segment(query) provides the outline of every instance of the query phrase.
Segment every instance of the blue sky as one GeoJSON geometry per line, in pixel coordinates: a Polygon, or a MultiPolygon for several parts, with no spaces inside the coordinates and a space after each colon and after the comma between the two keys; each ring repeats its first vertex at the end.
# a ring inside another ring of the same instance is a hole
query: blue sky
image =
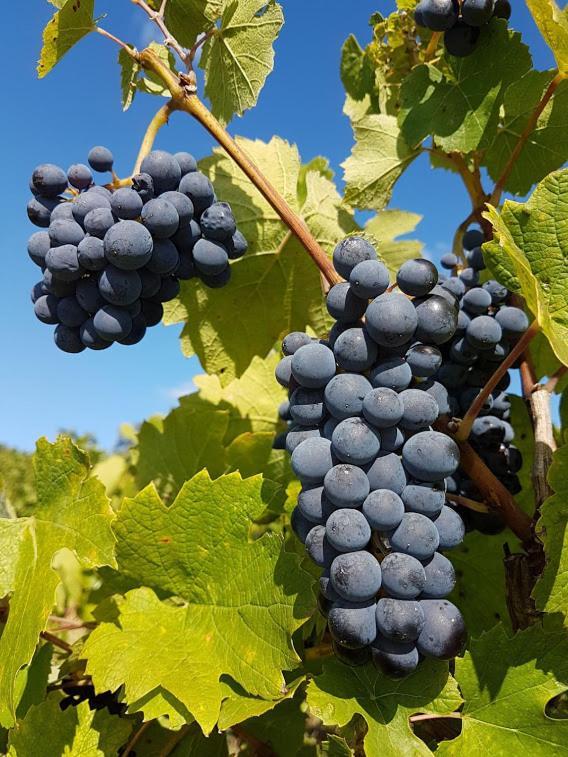
{"type": "MultiPolygon", "coordinates": [[[[58,351],[53,344],[51,329],[36,321],[28,295],[38,271],[26,254],[26,240],[34,229],[26,218],[29,175],[37,163],[52,162],[65,166],[84,161],[91,145],[105,144],[114,151],[118,173],[126,175],[133,164],[141,136],[158,103],[155,97],[139,95],[130,111],[122,114],[119,98],[119,76],[114,45],[96,34],[80,42],[45,80],[37,81],[35,70],[42,30],[54,9],[44,0],[26,2],[25,23],[20,3],[8,3],[3,10],[4,36],[3,118],[1,123],[3,184],[0,236],[4,265],[0,320],[3,360],[0,375],[0,443],[30,450],[41,434],[53,438],[62,427],[95,434],[100,443],[109,450],[116,441],[120,422],[134,423],[175,406],[177,394],[191,385],[192,376],[200,372],[199,361],[182,357],[178,342],[179,327],[158,327],[151,330],[140,344],[72,356],[58,351]]],[[[395,2],[355,0],[347,6],[338,0],[283,0],[286,22],[276,46],[275,72],[269,77],[256,108],[229,126],[231,133],[267,140],[275,133],[298,145],[304,161],[320,153],[327,156],[340,179],[339,165],[349,153],[353,142],[349,123],[342,114],[343,94],[338,72],[341,43],[353,31],[363,44],[371,37],[367,21],[373,11],[391,12],[395,2]]],[[[425,216],[417,232],[434,257],[444,250],[456,227],[469,210],[465,193],[453,175],[430,169],[426,158],[416,161],[396,187],[391,206],[411,210],[425,216]]],[[[141,11],[126,0],[96,0],[97,15],[108,14],[103,26],[139,46],[151,39],[153,33],[141,11]]],[[[202,158],[211,150],[212,140],[188,117],[177,113],[159,136],[157,146],[174,151],[187,150],[202,158]]],[[[523,3],[515,0],[512,24],[523,33],[538,68],[550,68],[554,64],[523,3]]]]}

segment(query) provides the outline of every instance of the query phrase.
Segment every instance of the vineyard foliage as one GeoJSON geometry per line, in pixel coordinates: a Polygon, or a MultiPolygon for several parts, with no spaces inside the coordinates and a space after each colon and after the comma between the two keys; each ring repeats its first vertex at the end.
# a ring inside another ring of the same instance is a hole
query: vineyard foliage
{"type": "MultiPolygon", "coordinates": [[[[231,284],[223,289],[208,289],[197,279],[182,282],[180,295],[166,305],[164,323],[179,324],[182,353],[197,356],[204,372],[171,412],[123,430],[124,443],[116,454],[105,456],[87,439],[39,439],[34,457],[0,448],[0,744],[10,757],[135,754],[216,755],[384,755],[568,754],[566,691],[568,687],[568,507],[566,430],[562,425],[546,435],[528,398],[513,398],[512,421],[525,460],[516,504],[532,521],[532,536],[523,542],[511,529],[488,535],[471,530],[453,555],[458,581],[451,598],[462,610],[470,635],[465,654],[451,663],[429,660],[403,681],[387,677],[369,664],[351,669],[330,655],[314,582],[318,575],[289,526],[298,490],[285,450],[273,448],[274,436],[285,429],[277,410],[288,395],[273,377],[282,338],[293,330],[323,337],[332,323],[322,295],[322,277],[303,245],[253,181],[220,145],[198,163],[228,204],[250,245],[246,256],[232,262],[231,284]],[[114,705],[97,709],[90,705],[102,694],[114,705]]],[[[374,14],[370,21],[371,42],[364,47],[350,34],[343,45],[340,70],[354,143],[343,164],[343,195],[324,156],[310,160],[280,134],[265,142],[237,136],[236,145],[270,182],[328,256],[343,237],[358,232],[372,241],[390,272],[421,253],[417,214],[388,207],[395,184],[418,157],[426,154],[433,169],[454,171],[472,200],[472,212],[447,245],[457,253],[469,222],[479,223],[491,239],[482,247],[491,275],[517,295],[539,332],[529,351],[535,378],[562,396],[568,353],[568,13],[550,0],[527,0],[527,5],[558,66],[555,70],[535,71],[530,51],[512,20],[492,19],[469,58],[450,57],[435,34],[414,25],[414,0],[399,0],[388,15],[374,14]]],[[[256,104],[275,64],[274,46],[284,23],[285,5],[272,0],[134,0],[131,14],[154,14],[169,31],[169,44],[154,42],[143,52],[122,44],[114,86],[124,108],[135,107],[137,98],[154,94],[160,107],[168,96],[193,98],[195,89],[222,128],[256,104]]],[[[99,18],[93,0],[52,0],[37,73],[45,77],[88,34],[109,34],[113,17],[99,18]]],[[[560,423],[566,423],[566,399],[562,397],[560,423]]]]}

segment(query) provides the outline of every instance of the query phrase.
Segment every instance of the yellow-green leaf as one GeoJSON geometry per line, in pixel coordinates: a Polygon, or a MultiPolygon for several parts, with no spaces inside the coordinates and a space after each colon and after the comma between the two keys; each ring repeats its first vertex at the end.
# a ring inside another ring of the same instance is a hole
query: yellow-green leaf
{"type": "Polygon", "coordinates": [[[568,72],[568,12],[567,8],[560,9],[554,0],[527,0],[527,5],[544,39],[550,48],[556,60],[559,71],[568,72]]]}
{"type": "Polygon", "coordinates": [[[417,214],[393,209],[394,210],[383,210],[370,219],[365,226],[365,232],[376,241],[378,255],[388,267],[393,278],[400,266],[407,260],[421,257],[422,243],[416,240],[398,240],[397,237],[407,234],[415,230],[422,217],[417,214]]]}
{"type": "Polygon", "coordinates": [[[95,29],[95,23],[93,18],[94,0],[67,0],[53,16],[46,26],[43,32],[43,44],[37,68],[38,77],[43,78],[76,43],[89,33],[95,29]]]}

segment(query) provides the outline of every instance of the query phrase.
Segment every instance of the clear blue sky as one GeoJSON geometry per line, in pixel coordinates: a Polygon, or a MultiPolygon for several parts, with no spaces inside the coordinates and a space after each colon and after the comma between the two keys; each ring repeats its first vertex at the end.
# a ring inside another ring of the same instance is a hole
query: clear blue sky
{"type": "MultiPolygon", "coordinates": [[[[58,351],[53,344],[51,330],[35,319],[29,298],[30,287],[38,279],[38,270],[27,257],[26,241],[33,229],[26,216],[29,175],[37,163],[50,161],[66,166],[85,160],[89,148],[96,144],[107,144],[115,154],[118,172],[124,175],[131,169],[146,123],[157,107],[157,98],[139,94],[130,112],[122,114],[119,98],[119,76],[114,45],[95,34],[81,42],[44,80],[38,81],[34,73],[43,28],[54,8],[44,0],[29,0],[24,10],[19,3],[7,3],[3,11],[3,74],[2,161],[3,185],[0,236],[4,262],[0,320],[3,361],[0,373],[0,442],[29,450],[41,434],[53,438],[61,427],[94,434],[105,448],[113,447],[120,422],[136,423],[157,412],[165,412],[176,403],[176,393],[190,386],[192,377],[201,370],[197,359],[183,359],[178,344],[179,327],[156,327],[139,345],[71,356],[58,351]]],[[[347,6],[338,0],[283,0],[286,22],[276,46],[275,72],[269,77],[256,108],[230,125],[231,133],[267,140],[275,133],[298,145],[304,161],[318,154],[327,155],[340,178],[339,165],[350,152],[352,141],[350,126],[342,114],[343,92],[338,73],[340,46],[351,31],[364,43],[371,37],[367,21],[373,11],[391,12],[395,2],[355,0],[347,6]]],[[[465,195],[454,176],[430,169],[426,159],[418,160],[397,185],[392,205],[424,215],[418,234],[434,257],[442,251],[468,209],[465,195]]],[[[153,36],[142,13],[127,0],[96,0],[96,15],[109,14],[102,25],[138,46],[153,36]]],[[[187,116],[178,113],[158,137],[159,148],[190,151],[200,158],[211,150],[211,139],[187,116]]],[[[513,23],[530,46],[537,67],[544,68],[554,65],[530,18],[524,2],[514,1],[513,23]]]]}

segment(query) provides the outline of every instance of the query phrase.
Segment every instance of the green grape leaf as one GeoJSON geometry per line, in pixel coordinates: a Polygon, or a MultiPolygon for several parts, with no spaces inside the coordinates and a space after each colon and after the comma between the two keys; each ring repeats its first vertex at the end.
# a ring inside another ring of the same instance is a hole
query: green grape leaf
{"type": "Polygon", "coordinates": [[[143,714],[144,721],[148,721],[160,718],[166,719],[169,728],[173,729],[177,729],[193,721],[193,717],[187,708],[169,692],[158,686],[151,692],[143,696],[138,700],[128,702],[128,709],[129,714],[140,712],[143,714]]]}
{"type": "Polygon", "coordinates": [[[234,0],[225,4],[220,24],[205,43],[199,65],[205,71],[205,92],[211,102],[213,113],[222,124],[227,124],[235,114],[242,116],[244,111],[254,106],[267,77],[273,68],[274,54],[273,45],[278,36],[284,20],[281,6],[274,0],[234,0]]]}
{"type": "Polygon", "coordinates": [[[166,508],[151,485],[132,500],[126,499],[116,519],[117,557],[120,570],[145,585],[117,600],[120,613],[117,623],[102,623],[88,638],[82,653],[97,690],[113,690],[124,684],[126,702],[135,701],[160,687],[186,706],[207,734],[218,720],[223,695],[227,693],[220,683],[221,676],[230,676],[250,695],[279,700],[287,691],[281,671],[295,669],[299,660],[291,642],[291,635],[315,609],[310,582],[297,557],[283,550],[281,537],[268,534],[253,542],[247,541],[251,522],[263,512],[265,505],[261,495],[262,477],[243,479],[237,473],[212,481],[204,471],[185,484],[172,506],[166,508]],[[184,604],[161,603],[152,588],[178,596],[184,604]]]}
{"type": "Polygon", "coordinates": [[[306,178],[309,173],[314,171],[330,181],[333,181],[335,175],[329,163],[329,160],[323,156],[317,156],[308,163],[300,165],[298,180],[298,202],[301,207],[307,199],[307,189],[306,178]]]}
{"type": "Polygon", "coordinates": [[[61,755],[71,757],[82,755],[86,757],[104,757],[116,753],[125,744],[131,731],[133,721],[110,715],[106,709],[96,711],[90,710],[88,701],[83,701],[75,707],[68,707],[63,712],[60,707],[62,698],[59,693],[54,692],[38,705],[32,706],[14,730],[10,732],[9,741],[8,757],[53,757],[61,755]]]}
{"type": "Polygon", "coordinates": [[[387,266],[393,278],[400,267],[406,260],[421,257],[422,244],[416,240],[398,240],[397,237],[408,234],[415,230],[422,217],[417,214],[393,209],[381,211],[369,220],[365,226],[365,232],[376,241],[378,255],[387,266]]]}
{"type": "Polygon", "coordinates": [[[138,457],[136,465],[136,479],[140,489],[153,481],[160,493],[167,501],[171,501],[185,482],[202,469],[207,468],[211,476],[215,478],[221,475],[225,469],[224,439],[228,429],[228,413],[223,410],[216,410],[207,403],[201,402],[198,395],[192,395],[181,405],[170,412],[164,419],[145,421],[142,425],[138,438],[138,457]]]}
{"type": "Polygon", "coordinates": [[[544,545],[546,564],[543,572],[537,583],[533,592],[537,608],[545,612],[566,614],[568,606],[568,534],[566,528],[568,516],[568,482],[566,478],[566,467],[568,460],[568,446],[564,446],[555,452],[548,474],[549,483],[554,492],[544,503],[541,508],[541,516],[537,523],[536,531],[544,545]]]}
{"type": "Polygon", "coordinates": [[[304,680],[303,676],[287,685],[285,696],[278,700],[269,700],[251,696],[233,681],[227,680],[221,682],[223,699],[218,724],[219,730],[226,730],[235,724],[253,718],[257,719],[278,707],[283,703],[295,696],[298,688],[304,680]]]}
{"type": "MultiPolygon", "coordinates": [[[[554,353],[547,339],[542,333],[538,333],[533,339],[530,344],[530,355],[534,367],[537,380],[539,380],[546,376],[551,376],[559,369],[561,364],[554,353]]],[[[560,392],[562,385],[560,381],[555,390],[560,392]]]]}
{"type": "Polygon", "coordinates": [[[550,48],[556,60],[560,72],[568,72],[568,12],[566,8],[560,9],[554,0],[527,0],[527,5],[544,39],[550,48]]]}
{"type": "Polygon", "coordinates": [[[535,497],[532,476],[532,463],[534,459],[534,452],[535,446],[533,426],[526,403],[520,396],[508,395],[511,403],[511,416],[510,420],[515,432],[513,443],[520,451],[523,459],[523,465],[518,475],[522,488],[520,492],[515,495],[515,500],[521,509],[532,517],[535,507],[535,497]]]}
{"type": "MultiPolygon", "coordinates": [[[[71,443],[69,439],[62,437],[54,444],[49,444],[44,438],[38,441],[34,463],[38,500],[33,516],[20,519],[21,529],[11,584],[10,612],[0,640],[0,719],[2,723],[11,725],[16,708],[15,683],[18,672],[31,662],[40,633],[45,629],[48,617],[55,602],[55,592],[61,579],[52,567],[54,556],[62,549],[72,550],[84,566],[115,565],[114,550],[115,541],[111,531],[113,513],[101,483],[89,476],[88,457],[71,443]]],[[[0,530],[0,536],[9,538],[15,535],[13,530],[0,530]]],[[[2,546],[0,552],[10,548],[2,546]]]]}
{"type": "Polygon", "coordinates": [[[121,100],[123,111],[128,110],[132,103],[138,86],[138,79],[141,69],[140,64],[121,47],[118,57],[118,61],[121,71],[121,100]]]}
{"type": "Polygon", "coordinates": [[[471,640],[469,649],[464,658],[457,658],[455,676],[465,700],[462,716],[462,731],[458,738],[440,743],[437,751],[442,757],[472,754],[505,755],[513,752],[537,757],[563,753],[568,750],[568,722],[550,719],[545,713],[546,703],[557,694],[565,690],[568,671],[568,647],[567,638],[563,630],[547,632],[538,624],[509,637],[500,625],[476,640],[471,640]]]}
{"type": "Polygon", "coordinates": [[[507,543],[513,552],[521,546],[513,534],[508,531],[495,535],[486,535],[474,530],[466,534],[463,543],[446,555],[451,561],[456,572],[456,586],[449,598],[461,611],[470,635],[476,636],[490,629],[502,620],[509,630],[510,623],[506,599],[506,584],[504,564],[504,544],[507,543]],[[491,586],[491,592],[480,591],[480,586],[491,586]]]}
{"type": "Polygon", "coordinates": [[[15,698],[18,702],[16,717],[18,721],[24,718],[31,706],[38,705],[45,699],[48,682],[52,667],[53,645],[46,643],[37,648],[29,665],[18,671],[16,682],[16,694],[15,698]]]}
{"type": "Polygon", "coordinates": [[[374,73],[370,62],[366,53],[360,46],[355,36],[351,34],[346,40],[342,46],[340,72],[342,82],[346,92],[349,96],[355,100],[360,101],[367,95],[372,95],[374,91],[374,73]]]}
{"type": "MultiPolygon", "coordinates": [[[[137,80],[137,86],[140,91],[153,95],[159,95],[165,97],[171,97],[171,93],[160,78],[153,71],[145,71],[144,76],[137,80]]],[[[167,46],[153,41],[148,47],[161,61],[166,67],[175,72],[176,68],[174,55],[167,46]]]]}
{"type": "Polygon", "coordinates": [[[307,702],[310,713],[323,721],[324,725],[346,726],[357,713],[364,717],[368,728],[364,741],[366,757],[395,757],[425,755],[432,754],[424,742],[414,735],[409,720],[410,715],[418,713],[429,713],[444,714],[454,712],[462,702],[456,683],[448,673],[447,663],[424,660],[415,673],[402,680],[395,680],[381,674],[370,664],[360,667],[349,668],[335,659],[324,664],[323,673],[312,680],[307,688],[307,702]]]}
{"type": "Polygon", "coordinates": [[[390,199],[394,185],[404,171],[418,155],[419,151],[411,148],[403,136],[394,116],[370,114],[352,124],[355,141],[350,157],[342,164],[346,184],[345,195],[345,202],[356,208],[381,210],[386,206],[390,199]]]}
{"type": "Polygon", "coordinates": [[[568,254],[568,170],[561,170],[547,176],[536,188],[526,204],[506,200],[500,212],[491,206],[485,216],[493,225],[494,239],[483,246],[487,264],[495,277],[513,291],[522,294],[529,309],[533,314],[559,360],[568,365],[568,267],[566,263],[568,254]]]}
{"type": "MultiPolygon", "coordinates": [[[[220,197],[231,204],[240,228],[249,241],[249,252],[231,265],[232,277],[231,285],[222,289],[209,290],[195,280],[183,283],[180,297],[166,307],[166,323],[186,322],[181,335],[183,352],[188,355],[197,354],[201,364],[208,374],[216,374],[224,386],[246,370],[254,355],[266,356],[278,339],[293,330],[304,330],[309,326],[318,334],[326,333],[331,323],[322,297],[320,274],[308,254],[246,177],[224,153],[216,149],[213,156],[202,163],[202,168],[214,183],[220,197]]],[[[311,171],[305,175],[306,198],[300,209],[299,198],[300,159],[296,148],[275,136],[268,144],[238,138],[239,144],[296,212],[300,212],[320,244],[328,251],[355,226],[351,216],[341,206],[341,200],[333,183],[319,171],[311,171]]]]}
{"type": "MultiPolygon", "coordinates": [[[[275,433],[280,423],[277,415],[278,405],[287,398],[286,392],[275,379],[274,371],[281,357],[274,352],[265,359],[255,356],[242,376],[223,386],[217,376],[200,375],[192,379],[199,390],[199,399],[228,414],[228,426],[224,441],[227,445],[242,433],[249,432],[270,432],[275,433]]],[[[180,404],[192,399],[181,397],[180,404]]]]}
{"type": "Polygon", "coordinates": [[[94,8],[94,0],[67,0],[52,17],[44,29],[43,34],[43,44],[37,67],[38,78],[44,78],[69,50],[86,35],[95,29],[95,24],[93,16],[94,8]]]}
{"type": "Polygon", "coordinates": [[[302,698],[297,696],[292,699],[285,700],[272,709],[260,716],[248,719],[242,723],[242,727],[245,732],[251,734],[269,747],[277,757],[297,757],[300,753],[304,743],[304,734],[306,727],[306,715],[301,711],[302,698]]]}
{"type": "Polygon", "coordinates": [[[210,30],[221,16],[225,0],[168,0],[165,11],[165,18],[166,26],[174,37],[184,46],[189,48],[193,46],[200,33],[210,30]]]}
{"type": "MultiPolygon", "coordinates": [[[[227,468],[232,471],[239,470],[244,478],[261,472],[264,478],[276,483],[284,490],[294,477],[291,469],[289,454],[284,450],[272,449],[275,436],[274,432],[258,432],[254,433],[246,432],[235,438],[226,450],[227,468]]],[[[276,501],[267,503],[268,509],[279,511],[281,503],[277,505],[284,493],[278,492],[276,501]]]]}
{"type": "Polygon", "coordinates": [[[416,67],[403,83],[401,91],[402,104],[399,116],[402,136],[411,145],[419,145],[427,136],[432,135],[437,145],[447,152],[457,151],[465,153],[487,146],[493,139],[497,128],[500,108],[507,87],[531,68],[531,58],[528,49],[521,41],[520,34],[508,30],[505,21],[495,20],[484,28],[478,45],[472,55],[462,58],[444,54],[444,74],[435,64],[427,64],[416,67]]]}
{"type": "MultiPolygon", "coordinates": [[[[568,81],[564,81],[558,87],[554,95],[538,118],[536,125],[515,163],[504,187],[505,190],[518,195],[526,195],[534,185],[552,171],[561,168],[568,158],[568,135],[565,126],[568,119],[568,81]]],[[[532,70],[511,85],[506,91],[503,104],[503,122],[492,144],[484,155],[483,163],[487,166],[489,173],[495,181],[499,178],[511,155],[532,114],[554,76],[556,72],[532,70]]]]}

